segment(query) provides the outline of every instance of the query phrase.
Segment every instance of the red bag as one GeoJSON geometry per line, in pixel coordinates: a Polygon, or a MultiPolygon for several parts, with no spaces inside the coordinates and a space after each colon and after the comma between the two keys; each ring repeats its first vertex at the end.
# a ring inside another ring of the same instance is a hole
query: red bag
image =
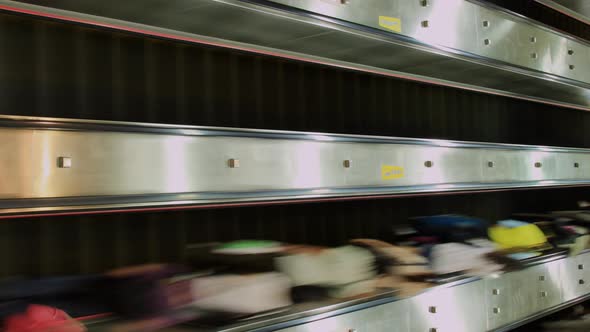
{"type": "Polygon", "coordinates": [[[8,332],[85,332],[86,328],[81,324],[72,318],[63,311],[52,307],[40,305],[29,305],[26,312],[8,317],[5,322],[5,331],[8,332]]]}

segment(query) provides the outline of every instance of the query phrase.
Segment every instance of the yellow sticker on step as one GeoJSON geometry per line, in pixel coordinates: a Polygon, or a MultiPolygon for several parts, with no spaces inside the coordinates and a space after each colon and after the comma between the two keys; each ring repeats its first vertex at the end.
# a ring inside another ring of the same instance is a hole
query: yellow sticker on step
{"type": "Polygon", "coordinates": [[[402,30],[401,21],[399,18],[384,16],[379,16],[379,25],[384,28],[392,31],[400,33],[402,30]]]}
{"type": "Polygon", "coordinates": [[[383,165],[381,167],[381,176],[382,180],[390,180],[402,178],[404,177],[404,168],[399,166],[383,165]]]}

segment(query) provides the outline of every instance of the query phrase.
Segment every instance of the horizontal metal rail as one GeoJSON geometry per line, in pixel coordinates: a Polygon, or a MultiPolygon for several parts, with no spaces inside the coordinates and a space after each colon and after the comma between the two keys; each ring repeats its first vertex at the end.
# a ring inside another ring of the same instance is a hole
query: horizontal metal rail
{"type": "Polygon", "coordinates": [[[450,141],[442,140],[227,128],[183,126],[120,122],[0,116],[0,152],[5,158],[0,159],[0,215],[9,216],[37,213],[55,213],[103,210],[206,207],[223,205],[274,204],[278,202],[358,198],[508,189],[590,185],[590,149],[450,141]]]}

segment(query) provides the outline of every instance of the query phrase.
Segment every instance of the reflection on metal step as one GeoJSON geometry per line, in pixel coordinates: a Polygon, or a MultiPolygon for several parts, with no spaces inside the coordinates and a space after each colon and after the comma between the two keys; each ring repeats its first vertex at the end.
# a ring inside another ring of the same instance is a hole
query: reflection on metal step
{"type": "Polygon", "coordinates": [[[0,0],[0,9],[86,24],[197,43],[226,47],[418,81],[480,91],[580,109],[590,110],[590,64],[587,60],[590,56],[590,48],[586,42],[560,33],[516,15],[474,2],[460,0],[428,0],[424,6],[421,1],[383,0],[336,2],[313,0],[275,0],[271,1],[213,0],[152,0],[148,7],[143,0],[126,1],[124,7],[117,1],[80,1],[72,0],[16,1],[0,0]]]}
{"type": "Polygon", "coordinates": [[[12,157],[0,159],[0,214],[19,214],[33,212],[175,206],[190,207],[231,204],[336,198],[518,188],[590,185],[590,150],[583,149],[367,136],[187,126],[3,116],[0,120],[0,150],[3,155],[12,157]]]}

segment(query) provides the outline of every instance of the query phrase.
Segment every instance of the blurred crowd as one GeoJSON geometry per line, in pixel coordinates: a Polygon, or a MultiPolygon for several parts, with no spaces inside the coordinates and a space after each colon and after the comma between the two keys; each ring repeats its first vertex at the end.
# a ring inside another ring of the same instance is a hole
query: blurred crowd
{"type": "Polygon", "coordinates": [[[552,212],[545,214],[520,214],[511,219],[492,223],[473,217],[458,215],[441,215],[413,218],[407,227],[384,239],[353,239],[339,247],[327,247],[262,240],[242,240],[225,243],[207,243],[187,247],[187,261],[184,265],[158,263],[119,268],[96,275],[70,276],[38,278],[14,278],[0,282],[0,312],[5,332],[87,331],[85,322],[104,317],[115,317],[112,331],[153,331],[181,323],[202,326],[217,326],[296,309],[301,303],[331,303],[388,291],[400,297],[412,296],[435,285],[467,277],[497,274],[524,267],[525,263],[547,254],[562,253],[575,256],[587,248],[589,242],[590,210],[552,212]]]}

